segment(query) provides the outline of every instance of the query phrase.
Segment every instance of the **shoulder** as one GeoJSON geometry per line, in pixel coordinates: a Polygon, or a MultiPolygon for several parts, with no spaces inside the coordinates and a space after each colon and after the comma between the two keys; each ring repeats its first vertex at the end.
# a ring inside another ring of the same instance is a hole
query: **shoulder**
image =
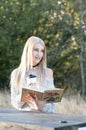
{"type": "Polygon", "coordinates": [[[50,68],[46,68],[45,73],[46,77],[53,78],[53,70],[50,68]]]}
{"type": "Polygon", "coordinates": [[[11,78],[15,77],[17,73],[18,69],[14,69],[11,73],[11,78]]]}
{"type": "Polygon", "coordinates": [[[11,88],[15,85],[15,81],[17,72],[17,69],[15,69],[11,72],[10,79],[10,84],[11,88]]]}

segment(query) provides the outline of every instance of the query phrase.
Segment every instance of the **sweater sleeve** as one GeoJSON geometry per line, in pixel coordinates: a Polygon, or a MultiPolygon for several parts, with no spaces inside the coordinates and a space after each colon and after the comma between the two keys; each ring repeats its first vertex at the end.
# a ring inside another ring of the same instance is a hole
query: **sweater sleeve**
{"type": "Polygon", "coordinates": [[[21,108],[24,103],[22,102],[21,101],[21,90],[17,89],[15,82],[16,70],[14,70],[11,75],[11,80],[10,84],[11,88],[10,91],[11,89],[11,104],[14,108],[19,109],[21,108]]]}

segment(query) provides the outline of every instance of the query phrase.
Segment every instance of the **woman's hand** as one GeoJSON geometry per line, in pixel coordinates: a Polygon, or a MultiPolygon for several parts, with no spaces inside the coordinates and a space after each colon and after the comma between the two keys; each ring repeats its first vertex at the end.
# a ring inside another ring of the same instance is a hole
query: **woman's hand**
{"type": "Polygon", "coordinates": [[[25,96],[25,101],[33,104],[34,101],[35,103],[35,99],[34,94],[27,93],[25,96]]]}
{"type": "Polygon", "coordinates": [[[41,104],[40,100],[39,102],[35,93],[27,93],[24,98],[26,98],[24,100],[29,103],[33,104],[35,107],[36,108],[31,111],[36,111],[36,112],[40,111],[40,107],[41,107],[43,103],[41,104]]]}
{"type": "Polygon", "coordinates": [[[35,94],[35,102],[37,106],[39,111],[43,111],[42,110],[44,106],[47,102],[47,100],[50,98],[46,98],[46,99],[42,101],[38,100],[37,96],[35,94]]]}
{"type": "Polygon", "coordinates": [[[39,112],[40,110],[41,112],[43,108],[46,103],[45,99],[44,101],[42,101],[36,100],[36,103],[38,107],[39,112]]]}
{"type": "Polygon", "coordinates": [[[46,99],[42,101],[38,100],[38,99],[35,93],[27,93],[25,96],[25,101],[30,103],[34,105],[35,105],[36,111],[42,111],[42,110],[44,106],[47,102],[48,98],[46,98],[46,99]]]}

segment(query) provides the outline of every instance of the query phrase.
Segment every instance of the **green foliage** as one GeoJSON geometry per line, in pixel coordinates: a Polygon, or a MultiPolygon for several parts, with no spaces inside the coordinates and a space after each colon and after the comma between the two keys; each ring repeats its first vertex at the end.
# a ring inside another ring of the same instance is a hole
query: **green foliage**
{"type": "MultiPolygon", "coordinates": [[[[1,0],[0,3],[0,56],[0,87],[2,88],[6,87],[9,88],[10,75],[11,71],[19,65],[20,60],[23,47],[26,41],[29,36],[34,35],[41,37],[44,40],[47,47],[48,55],[48,66],[52,68],[54,71],[55,85],[59,87],[63,87],[67,86],[72,88],[76,88],[77,90],[81,89],[81,78],[80,61],[80,57],[81,39],[83,38],[85,44],[86,40],[86,23],[85,18],[86,14],[84,6],[86,2],[84,0],[82,3],[82,9],[84,13],[83,18],[85,25],[83,25],[84,29],[83,28],[83,33],[81,33],[80,23],[81,17],[80,11],[81,5],[79,1],[77,0],[76,1],[72,0],[66,1],[68,0],[53,0],[55,1],[49,0],[50,1],[42,0],[1,0]]],[[[85,60],[86,56],[86,46],[84,43],[84,51],[83,58],[85,71],[86,73],[86,64],[85,60]]],[[[85,72],[85,76],[86,78],[86,74],[85,72]]]]}

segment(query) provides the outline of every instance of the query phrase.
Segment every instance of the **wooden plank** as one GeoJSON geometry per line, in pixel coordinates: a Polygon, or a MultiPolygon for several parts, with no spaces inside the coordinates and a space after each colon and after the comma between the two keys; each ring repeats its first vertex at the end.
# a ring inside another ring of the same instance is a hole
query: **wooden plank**
{"type": "Polygon", "coordinates": [[[12,109],[0,109],[0,122],[3,123],[1,122],[8,123],[12,123],[18,125],[20,125],[31,130],[78,130],[79,127],[84,126],[86,127],[86,116],[77,116],[67,115],[56,113],[38,113],[34,112],[20,111],[12,109]]]}

